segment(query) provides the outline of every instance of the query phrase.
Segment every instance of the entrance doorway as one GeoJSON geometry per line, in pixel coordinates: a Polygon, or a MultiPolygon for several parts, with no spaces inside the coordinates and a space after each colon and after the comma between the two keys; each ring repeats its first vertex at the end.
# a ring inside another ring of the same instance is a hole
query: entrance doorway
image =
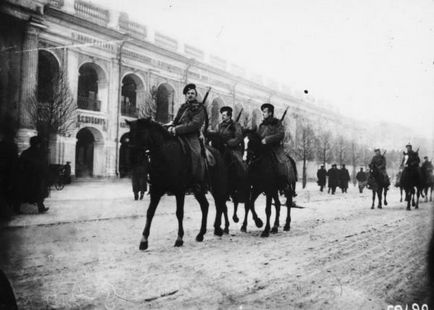
{"type": "Polygon", "coordinates": [[[94,161],[94,146],[95,140],[93,135],[89,129],[83,128],[77,133],[76,154],[76,166],[75,164],[76,169],[75,173],[76,177],[93,177],[94,161]]]}

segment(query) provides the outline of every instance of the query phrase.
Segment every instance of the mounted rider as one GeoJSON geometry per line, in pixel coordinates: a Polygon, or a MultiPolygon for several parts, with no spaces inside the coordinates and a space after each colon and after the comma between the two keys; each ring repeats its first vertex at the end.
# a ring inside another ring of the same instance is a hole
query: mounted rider
{"type": "MultiPolygon", "coordinates": [[[[282,190],[290,189],[291,185],[290,178],[292,170],[296,174],[295,166],[290,158],[284,151],[282,143],[284,136],[284,128],[281,121],[274,117],[274,106],[269,103],[264,103],[261,107],[263,118],[263,120],[257,131],[263,145],[268,146],[273,155],[275,167],[279,176],[279,182],[282,190]]],[[[295,197],[295,188],[292,188],[295,197]]],[[[293,178],[297,178],[295,174],[293,178]]]]}
{"type": "Polygon", "coordinates": [[[419,159],[418,151],[414,151],[412,150],[412,146],[410,143],[406,145],[406,152],[403,153],[404,157],[403,157],[401,165],[404,167],[418,167],[420,162],[420,157],[419,159]]]}
{"type": "Polygon", "coordinates": [[[222,120],[218,126],[217,131],[209,131],[208,134],[209,136],[217,135],[220,137],[224,147],[224,156],[225,160],[229,165],[229,167],[233,167],[235,170],[235,175],[237,179],[241,179],[246,177],[247,171],[247,167],[243,160],[243,156],[244,140],[241,126],[238,122],[233,120],[232,117],[233,109],[228,106],[223,106],[220,110],[222,120]]]}
{"type": "MultiPolygon", "coordinates": [[[[384,184],[386,188],[390,186],[390,180],[388,174],[387,176],[386,167],[386,159],[383,154],[381,154],[380,150],[381,149],[377,148],[374,150],[375,154],[373,157],[369,166],[373,173],[371,174],[370,175],[370,179],[376,175],[381,176],[382,176],[384,184]]],[[[370,180],[368,180],[368,184],[370,184],[370,180]]]]}
{"type": "Polygon", "coordinates": [[[206,114],[203,104],[197,100],[197,92],[195,84],[188,84],[183,88],[183,93],[186,98],[186,102],[181,105],[172,123],[168,128],[169,133],[175,136],[179,136],[190,153],[192,178],[192,184],[203,184],[205,180],[205,172],[206,166],[205,159],[203,155],[202,146],[200,139],[200,130],[205,122],[206,114]]]}

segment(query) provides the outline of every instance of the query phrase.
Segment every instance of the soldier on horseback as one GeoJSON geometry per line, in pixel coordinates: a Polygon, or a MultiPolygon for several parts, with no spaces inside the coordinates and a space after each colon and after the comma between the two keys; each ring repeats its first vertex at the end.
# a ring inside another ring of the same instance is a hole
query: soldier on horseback
{"type": "Polygon", "coordinates": [[[418,167],[420,162],[420,159],[416,150],[416,152],[412,150],[412,146],[411,144],[407,144],[406,147],[407,151],[405,153],[404,151],[404,156],[402,162],[402,166],[405,167],[418,167]]]}
{"type": "Polygon", "coordinates": [[[177,114],[168,130],[172,135],[180,137],[190,152],[192,178],[193,176],[192,184],[203,184],[205,180],[205,171],[206,167],[200,139],[200,130],[205,121],[206,114],[203,104],[197,101],[197,92],[195,84],[188,84],[183,88],[183,93],[186,97],[186,102],[182,104],[177,113],[177,114]]]}
{"type": "Polygon", "coordinates": [[[289,157],[285,153],[282,144],[284,137],[284,128],[281,121],[274,117],[274,106],[269,103],[264,103],[261,107],[263,118],[263,120],[257,131],[263,145],[268,146],[273,155],[275,168],[279,177],[280,189],[285,191],[291,189],[295,197],[295,188],[290,188],[293,186],[289,180],[289,174],[293,165],[289,157]]]}
{"type": "Polygon", "coordinates": [[[208,132],[209,136],[218,135],[220,138],[224,148],[223,152],[224,158],[227,163],[229,167],[233,167],[235,169],[234,173],[237,179],[240,179],[245,177],[247,173],[247,167],[243,160],[243,153],[244,143],[242,129],[240,124],[232,119],[233,110],[230,106],[225,106],[220,109],[222,120],[218,127],[217,132],[208,132]]]}
{"type": "MultiPolygon", "coordinates": [[[[382,176],[384,184],[387,189],[390,185],[390,180],[387,174],[386,169],[386,161],[385,157],[381,153],[379,148],[378,148],[374,150],[375,154],[373,157],[369,166],[373,173],[372,172],[372,177],[378,176],[382,176]]],[[[368,179],[368,184],[370,183],[368,179]]]]}

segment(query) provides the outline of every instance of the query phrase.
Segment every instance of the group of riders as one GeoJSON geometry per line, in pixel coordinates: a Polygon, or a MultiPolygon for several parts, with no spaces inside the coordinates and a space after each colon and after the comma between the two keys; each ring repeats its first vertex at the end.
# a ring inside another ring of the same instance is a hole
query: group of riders
{"type": "MultiPolygon", "coordinates": [[[[197,92],[195,84],[187,84],[182,92],[186,97],[186,102],[182,104],[172,123],[168,125],[168,130],[172,135],[181,137],[191,154],[191,169],[193,177],[193,184],[206,184],[208,162],[202,137],[202,130],[208,117],[205,106],[197,100],[197,92]]],[[[253,129],[261,139],[261,143],[272,153],[273,165],[279,177],[280,190],[290,187],[295,187],[289,180],[289,174],[292,169],[296,171],[295,162],[283,149],[284,129],[282,122],[274,116],[274,105],[265,102],[261,107],[263,121],[257,128],[253,129]]],[[[219,137],[224,145],[224,159],[231,166],[237,179],[247,174],[247,164],[243,160],[244,150],[244,130],[238,122],[233,119],[233,108],[224,105],[220,110],[222,120],[215,131],[209,130],[205,132],[211,142],[214,137],[219,137]]],[[[414,151],[411,144],[407,144],[402,163],[401,186],[406,187],[405,180],[418,179],[421,185],[428,175],[432,175],[433,167],[427,156],[421,167],[419,167],[420,161],[418,151],[414,151]]],[[[373,188],[376,182],[382,183],[386,189],[390,186],[390,180],[386,170],[386,159],[378,147],[369,165],[369,171],[360,170],[357,179],[361,184],[367,184],[367,188],[373,188]]],[[[318,182],[321,192],[325,184],[326,175],[329,177],[329,193],[335,194],[336,187],[340,187],[344,193],[347,191],[350,175],[344,164],[340,170],[334,164],[327,172],[322,165],[318,173],[318,182]]],[[[295,188],[291,188],[295,196],[295,188]]]]}
{"type": "MultiPolygon", "coordinates": [[[[207,165],[209,165],[206,154],[206,150],[202,136],[202,130],[207,119],[207,112],[203,103],[197,100],[197,92],[195,84],[189,84],[184,87],[183,93],[186,97],[186,101],[179,109],[172,123],[169,124],[167,129],[169,133],[175,136],[179,136],[188,148],[191,155],[191,170],[193,178],[192,184],[198,187],[207,183],[207,165]]],[[[261,139],[261,144],[268,149],[272,156],[274,163],[274,167],[279,179],[280,188],[279,189],[283,191],[294,186],[289,179],[290,170],[295,169],[295,163],[291,157],[285,153],[283,148],[284,130],[281,120],[274,117],[274,106],[269,103],[264,103],[261,107],[263,121],[257,128],[253,129],[261,139]]],[[[217,130],[205,130],[205,134],[211,142],[216,138],[219,138],[224,147],[223,157],[228,166],[231,168],[233,179],[243,179],[247,174],[247,165],[243,159],[245,150],[244,145],[244,137],[245,131],[237,121],[233,119],[233,109],[229,106],[222,106],[220,112],[222,121],[218,125],[217,130]]],[[[295,194],[295,188],[291,188],[295,194]]]]}

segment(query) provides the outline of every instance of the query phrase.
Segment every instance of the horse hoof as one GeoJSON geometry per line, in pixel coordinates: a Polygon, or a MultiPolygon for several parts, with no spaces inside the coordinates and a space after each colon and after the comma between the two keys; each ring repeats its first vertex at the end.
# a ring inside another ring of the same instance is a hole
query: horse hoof
{"type": "Polygon", "coordinates": [[[197,235],[196,240],[198,242],[202,242],[204,240],[204,236],[202,234],[198,234],[200,235],[197,235]]]}
{"type": "Polygon", "coordinates": [[[269,237],[269,232],[267,231],[263,231],[260,236],[263,237],[269,237]]]}
{"type": "Polygon", "coordinates": [[[261,219],[260,218],[256,218],[255,220],[255,224],[257,228],[261,228],[263,225],[263,223],[261,219]]]}
{"type": "Polygon", "coordinates": [[[242,232],[246,233],[246,226],[243,225],[240,230],[242,232]]]}
{"type": "Polygon", "coordinates": [[[384,201],[384,205],[387,206],[388,205],[387,201],[384,201]]]}
{"type": "Polygon", "coordinates": [[[378,206],[378,209],[382,209],[382,206],[378,206]]]}
{"type": "Polygon", "coordinates": [[[223,234],[223,230],[220,228],[215,228],[214,231],[214,235],[218,236],[222,236],[223,234]]]}
{"type": "Polygon", "coordinates": [[[371,209],[374,209],[374,206],[372,206],[371,209]]]}
{"type": "Polygon", "coordinates": [[[233,220],[236,224],[237,223],[239,222],[239,218],[237,216],[233,216],[233,220]]]}
{"type": "Polygon", "coordinates": [[[288,224],[286,225],[285,225],[283,230],[286,231],[290,231],[290,225],[288,224]]]}
{"type": "Polygon", "coordinates": [[[416,204],[415,209],[419,209],[418,204],[417,206],[416,204]]]}
{"type": "Polygon", "coordinates": [[[410,207],[407,207],[406,210],[411,211],[410,207]]]}
{"type": "Polygon", "coordinates": [[[271,233],[276,234],[278,232],[278,228],[277,227],[273,227],[271,230],[271,233]]]}
{"type": "Polygon", "coordinates": [[[146,241],[142,241],[144,242],[140,242],[139,249],[139,250],[143,251],[147,249],[148,247],[148,242],[146,241]]]}
{"type": "Polygon", "coordinates": [[[223,234],[229,234],[229,228],[225,228],[223,232],[225,233],[223,234]]]}
{"type": "Polygon", "coordinates": [[[183,240],[178,240],[180,239],[176,240],[175,245],[174,243],[174,247],[181,247],[183,244],[183,240]]]}

